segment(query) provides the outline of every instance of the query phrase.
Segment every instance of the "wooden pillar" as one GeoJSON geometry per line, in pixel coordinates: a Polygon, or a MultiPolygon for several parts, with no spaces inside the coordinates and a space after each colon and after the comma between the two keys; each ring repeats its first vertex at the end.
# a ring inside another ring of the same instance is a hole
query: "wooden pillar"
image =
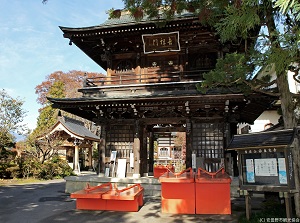
{"type": "Polygon", "coordinates": [[[137,120],[135,120],[135,133],[133,146],[134,160],[134,170],[133,177],[138,178],[140,177],[140,146],[141,142],[140,137],[140,130],[139,121],[137,120]]]}
{"type": "Polygon", "coordinates": [[[92,162],[92,151],[93,153],[92,147],[89,147],[88,150],[88,158],[89,164],[88,162],[89,168],[89,170],[92,170],[93,169],[92,162]]]}
{"type": "Polygon", "coordinates": [[[101,140],[98,148],[99,149],[98,152],[99,157],[98,155],[99,174],[102,170],[103,173],[105,173],[105,155],[106,151],[105,153],[106,143],[106,125],[102,125],[101,128],[101,138],[100,136],[101,140]]]}
{"type": "Polygon", "coordinates": [[[186,122],[186,168],[192,167],[192,124],[190,119],[187,119],[186,122]]]}
{"type": "Polygon", "coordinates": [[[152,173],[153,176],[154,157],[154,136],[152,128],[150,133],[149,131],[149,173],[152,173]]]}
{"type": "Polygon", "coordinates": [[[293,215],[292,212],[292,208],[291,197],[290,193],[286,192],[284,192],[285,205],[286,209],[286,215],[287,219],[291,219],[293,215]]]}
{"type": "Polygon", "coordinates": [[[82,164],[84,168],[89,165],[88,158],[88,148],[82,148],[83,154],[83,158],[82,162],[84,162],[82,164]]]}
{"type": "Polygon", "coordinates": [[[111,77],[113,72],[112,69],[108,68],[107,69],[107,75],[106,80],[107,78],[107,83],[104,83],[108,85],[112,83],[110,82],[112,78],[111,77]]]}
{"type": "Polygon", "coordinates": [[[75,173],[79,173],[80,171],[78,167],[79,167],[79,145],[75,144],[74,160],[74,171],[75,173]]]}
{"type": "Polygon", "coordinates": [[[148,160],[147,141],[147,129],[143,124],[142,130],[142,134],[141,136],[142,140],[140,156],[141,164],[140,162],[141,170],[141,174],[143,174],[143,176],[148,176],[148,160]]]}
{"type": "Polygon", "coordinates": [[[248,191],[244,191],[245,199],[246,216],[247,220],[250,220],[252,207],[251,206],[251,195],[248,191]]]}
{"type": "Polygon", "coordinates": [[[141,83],[142,78],[141,74],[142,76],[141,67],[139,66],[137,66],[135,70],[135,73],[138,78],[137,82],[140,83],[141,83]]]}

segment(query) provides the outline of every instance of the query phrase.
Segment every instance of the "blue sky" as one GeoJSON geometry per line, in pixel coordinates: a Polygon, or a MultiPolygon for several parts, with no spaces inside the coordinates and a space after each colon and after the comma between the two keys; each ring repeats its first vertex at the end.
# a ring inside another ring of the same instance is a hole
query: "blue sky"
{"type": "Polygon", "coordinates": [[[0,88],[6,90],[10,96],[19,98],[25,101],[23,108],[27,111],[27,115],[24,120],[30,129],[35,128],[38,115],[38,109],[42,106],[36,102],[35,87],[43,82],[46,78],[46,76],[56,71],[60,71],[67,72],[71,70],[79,70],[91,72],[104,72],[101,68],[74,45],[69,46],[68,39],[63,38],[62,33],[58,26],[73,27],[83,27],[97,25],[102,23],[109,17],[106,13],[109,9],[114,8],[116,9],[123,8],[123,0],[48,0],[48,4],[42,4],[42,0],[0,0],[0,88]]]}

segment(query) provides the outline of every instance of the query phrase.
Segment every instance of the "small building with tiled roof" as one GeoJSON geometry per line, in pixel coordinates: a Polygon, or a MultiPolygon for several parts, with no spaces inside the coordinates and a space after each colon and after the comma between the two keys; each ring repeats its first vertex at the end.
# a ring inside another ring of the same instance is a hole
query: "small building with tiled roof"
{"type": "Polygon", "coordinates": [[[86,168],[93,169],[92,157],[93,149],[93,144],[100,141],[99,137],[84,126],[84,122],[68,117],[58,115],[58,121],[51,128],[43,137],[47,137],[54,134],[59,133],[60,137],[62,141],[58,149],[59,155],[67,160],[69,164],[73,169],[75,173],[80,172],[80,168],[86,168]]]}

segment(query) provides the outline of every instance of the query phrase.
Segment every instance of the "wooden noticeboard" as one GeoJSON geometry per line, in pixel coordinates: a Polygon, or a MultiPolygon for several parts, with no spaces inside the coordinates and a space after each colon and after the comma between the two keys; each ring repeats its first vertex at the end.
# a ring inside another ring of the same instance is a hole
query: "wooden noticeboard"
{"type": "Polygon", "coordinates": [[[264,191],[272,191],[277,192],[289,190],[295,188],[294,181],[293,172],[292,157],[290,150],[287,148],[269,148],[261,149],[249,149],[239,150],[240,170],[240,185],[241,189],[243,189],[255,191],[259,188],[264,191]]]}

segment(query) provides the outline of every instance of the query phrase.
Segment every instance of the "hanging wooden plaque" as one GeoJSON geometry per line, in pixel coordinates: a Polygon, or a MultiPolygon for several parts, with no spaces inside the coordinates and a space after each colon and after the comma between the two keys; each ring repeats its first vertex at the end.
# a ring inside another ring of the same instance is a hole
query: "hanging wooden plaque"
{"type": "Polygon", "coordinates": [[[146,54],[158,52],[178,51],[180,51],[179,34],[178,30],[177,32],[164,33],[150,34],[146,34],[142,35],[143,45],[144,49],[144,53],[146,54]]]}

